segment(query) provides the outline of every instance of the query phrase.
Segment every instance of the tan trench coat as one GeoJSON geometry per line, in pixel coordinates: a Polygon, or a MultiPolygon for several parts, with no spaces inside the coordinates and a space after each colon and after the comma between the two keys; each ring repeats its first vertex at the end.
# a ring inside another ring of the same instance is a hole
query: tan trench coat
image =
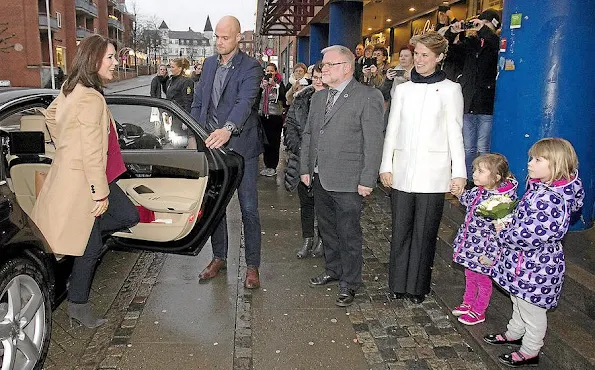
{"type": "Polygon", "coordinates": [[[79,84],[67,97],[62,93],[51,103],[46,112],[46,122],[51,136],[56,147],[56,152],[49,172],[33,209],[32,218],[41,231],[54,253],[79,256],[84,253],[95,219],[92,213],[96,201],[106,198],[109,192],[106,174],[109,129],[112,119],[103,96],[95,90],[79,84]]]}

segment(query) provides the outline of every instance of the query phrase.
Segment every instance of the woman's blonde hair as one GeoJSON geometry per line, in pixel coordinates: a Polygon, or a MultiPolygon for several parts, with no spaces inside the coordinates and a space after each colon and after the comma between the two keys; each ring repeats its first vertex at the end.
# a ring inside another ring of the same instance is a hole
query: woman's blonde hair
{"type": "Polygon", "coordinates": [[[293,67],[293,71],[294,73],[297,68],[302,68],[306,74],[308,71],[308,69],[304,63],[298,63],[293,67]]]}
{"type": "Polygon", "coordinates": [[[177,65],[177,66],[182,68],[182,73],[183,75],[184,71],[190,67],[190,63],[189,63],[188,59],[181,57],[183,58],[176,58],[171,61],[177,65]]]}
{"type": "Polygon", "coordinates": [[[412,45],[415,47],[417,43],[421,43],[429,49],[438,56],[443,53],[445,58],[448,48],[448,40],[441,35],[437,32],[433,31],[429,31],[421,35],[417,35],[411,38],[410,43],[412,45]]]}
{"type": "Polygon", "coordinates": [[[508,179],[514,178],[509,168],[509,164],[505,156],[501,154],[497,153],[486,153],[476,157],[472,164],[474,170],[478,168],[482,163],[490,173],[490,179],[493,185],[495,185],[508,179]],[[497,178],[500,176],[500,179],[497,178]]]}
{"type": "Polygon", "coordinates": [[[563,179],[570,180],[578,169],[578,157],[571,143],[567,140],[560,138],[544,138],[535,143],[529,150],[528,155],[534,158],[541,157],[549,161],[549,167],[551,175],[547,182],[563,179]]]}

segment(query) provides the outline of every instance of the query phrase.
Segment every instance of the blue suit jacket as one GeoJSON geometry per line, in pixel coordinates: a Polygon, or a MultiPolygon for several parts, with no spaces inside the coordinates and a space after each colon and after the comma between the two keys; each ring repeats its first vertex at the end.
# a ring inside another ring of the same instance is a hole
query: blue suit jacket
{"type": "MultiPolygon", "coordinates": [[[[234,151],[247,159],[258,156],[263,150],[262,132],[260,122],[255,104],[260,91],[260,84],[263,77],[263,70],[257,60],[250,57],[240,50],[232,60],[232,66],[225,79],[217,109],[218,128],[222,128],[226,122],[230,121],[236,125],[237,132],[232,135],[230,141],[226,144],[227,148],[234,151]]],[[[216,71],[218,67],[218,55],[207,58],[204,62],[200,80],[195,89],[194,97],[191,114],[207,131],[211,131],[207,124],[207,114],[211,100],[211,95],[216,71]]]]}

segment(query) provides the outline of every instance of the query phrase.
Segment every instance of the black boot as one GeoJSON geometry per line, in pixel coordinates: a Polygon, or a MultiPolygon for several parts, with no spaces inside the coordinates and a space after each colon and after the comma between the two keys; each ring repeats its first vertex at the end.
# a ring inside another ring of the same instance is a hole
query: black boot
{"type": "Polygon", "coordinates": [[[324,256],[324,251],[323,242],[320,236],[319,235],[318,240],[316,247],[313,249],[312,253],[312,257],[315,258],[321,257],[324,256]]]}
{"type": "Polygon", "coordinates": [[[82,304],[68,302],[67,313],[70,319],[71,326],[73,325],[73,321],[79,322],[82,325],[88,328],[96,328],[106,323],[107,321],[106,319],[98,318],[93,314],[91,305],[89,302],[82,304]]]}
{"type": "Polygon", "coordinates": [[[313,245],[314,238],[312,237],[307,237],[303,239],[303,244],[301,248],[297,253],[297,258],[300,259],[305,258],[311,253],[313,245]]]}

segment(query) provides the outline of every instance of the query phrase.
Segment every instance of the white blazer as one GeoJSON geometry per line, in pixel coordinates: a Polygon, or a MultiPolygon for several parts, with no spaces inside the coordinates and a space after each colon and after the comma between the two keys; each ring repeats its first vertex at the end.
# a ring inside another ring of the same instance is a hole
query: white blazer
{"type": "Polygon", "coordinates": [[[433,84],[407,82],[397,86],[393,98],[385,138],[380,173],[390,172],[393,176],[392,188],[405,192],[424,193],[440,193],[449,191],[450,180],[457,177],[466,178],[465,158],[462,133],[463,113],[463,98],[460,85],[449,80],[444,80],[433,84]]]}

